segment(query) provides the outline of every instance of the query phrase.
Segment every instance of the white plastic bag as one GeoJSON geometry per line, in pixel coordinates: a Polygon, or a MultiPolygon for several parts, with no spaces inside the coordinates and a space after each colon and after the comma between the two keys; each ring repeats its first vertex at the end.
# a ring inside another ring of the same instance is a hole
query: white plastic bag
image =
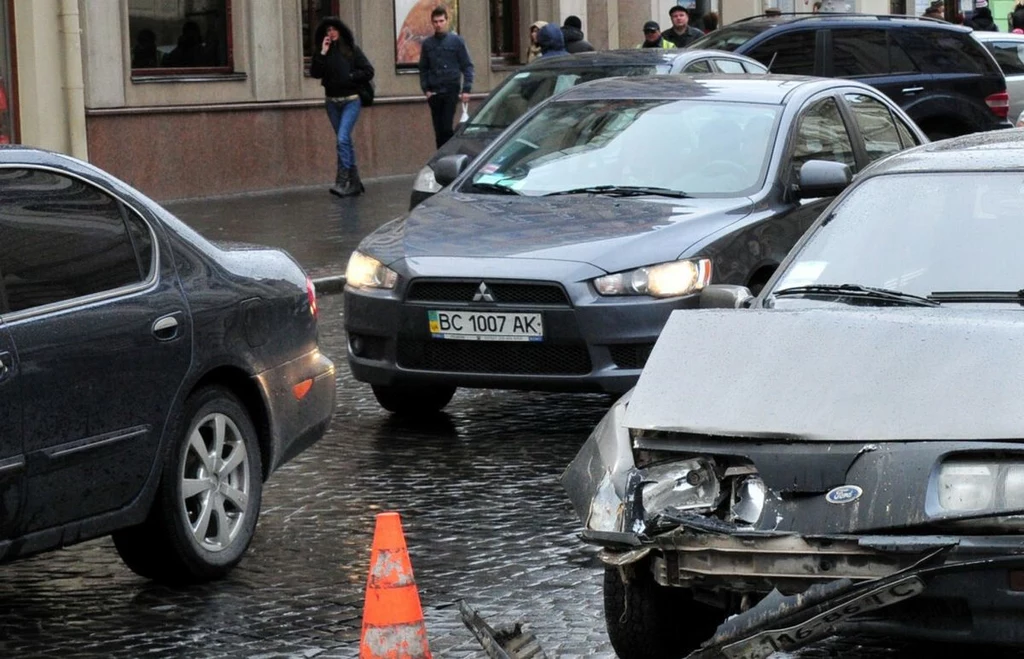
{"type": "Polygon", "coordinates": [[[462,105],[462,112],[459,123],[463,123],[468,121],[470,117],[468,111],[468,103],[463,102],[462,105]]]}

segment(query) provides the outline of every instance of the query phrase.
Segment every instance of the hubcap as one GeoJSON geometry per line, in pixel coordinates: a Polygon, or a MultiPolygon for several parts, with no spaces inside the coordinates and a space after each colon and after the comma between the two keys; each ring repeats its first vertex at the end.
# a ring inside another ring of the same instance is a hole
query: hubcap
{"type": "Polygon", "coordinates": [[[246,520],[251,483],[248,457],[243,436],[233,421],[222,413],[213,413],[202,419],[195,428],[189,438],[180,474],[181,484],[181,506],[193,537],[204,549],[215,552],[227,549],[237,536],[246,520]]]}

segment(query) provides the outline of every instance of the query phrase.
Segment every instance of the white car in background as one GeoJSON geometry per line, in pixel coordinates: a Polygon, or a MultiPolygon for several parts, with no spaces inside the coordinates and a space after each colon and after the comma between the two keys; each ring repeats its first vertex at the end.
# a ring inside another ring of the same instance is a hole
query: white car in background
{"type": "MultiPolygon", "coordinates": [[[[1010,99],[1010,108],[1008,117],[1018,117],[1024,110],[1024,35],[1011,33],[979,31],[975,30],[972,34],[992,54],[1002,70],[1006,80],[1007,89],[1010,99]]],[[[1016,126],[1021,126],[1019,119],[1016,126]]]]}

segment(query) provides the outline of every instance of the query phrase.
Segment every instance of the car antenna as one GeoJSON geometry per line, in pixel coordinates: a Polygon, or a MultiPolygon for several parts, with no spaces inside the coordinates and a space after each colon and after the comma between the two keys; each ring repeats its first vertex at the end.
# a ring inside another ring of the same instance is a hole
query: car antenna
{"type": "Polygon", "coordinates": [[[775,51],[772,56],[772,57],[767,66],[767,72],[770,73],[773,65],[779,51],[775,51]]]}

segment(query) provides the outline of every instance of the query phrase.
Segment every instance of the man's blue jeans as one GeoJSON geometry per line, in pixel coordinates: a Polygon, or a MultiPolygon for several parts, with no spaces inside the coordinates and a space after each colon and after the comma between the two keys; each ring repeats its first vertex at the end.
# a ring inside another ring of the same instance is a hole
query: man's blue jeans
{"type": "Polygon", "coordinates": [[[357,99],[345,102],[336,102],[328,100],[326,104],[327,110],[331,124],[337,137],[337,160],[339,169],[349,169],[355,166],[355,154],[351,134],[361,110],[361,102],[357,99]]]}

